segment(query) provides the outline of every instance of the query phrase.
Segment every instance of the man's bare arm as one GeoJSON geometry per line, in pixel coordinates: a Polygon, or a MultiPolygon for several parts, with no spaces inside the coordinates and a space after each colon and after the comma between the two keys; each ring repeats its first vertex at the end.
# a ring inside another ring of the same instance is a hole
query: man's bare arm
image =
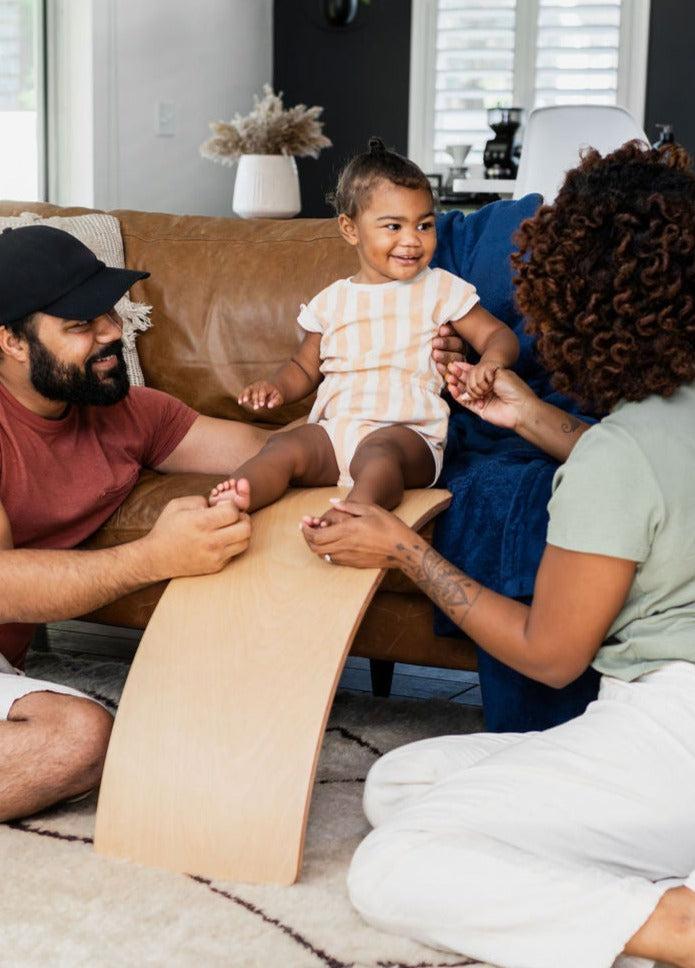
{"type": "Polygon", "coordinates": [[[155,469],[162,472],[190,472],[215,474],[226,476],[259,451],[272,432],[250,423],[200,415],[195,421],[183,439],[166,459],[155,469]]]}
{"type": "MultiPolygon", "coordinates": [[[[211,509],[202,497],[179,498],[168,504],[148,535],[135,541],[107,549],[91,550],[46,550],[5,548],[0,551],[0,622],[26,622],[59,621],[83,614],[123,595],[157,581],[179,576],[218,572],[232,557],[247,549],[250,535],[250,521],[245,515],[238,519],[238,512],[225,501],[211,509]]],[[[0,522],[7,519],[2,511],[0,522]]]]}

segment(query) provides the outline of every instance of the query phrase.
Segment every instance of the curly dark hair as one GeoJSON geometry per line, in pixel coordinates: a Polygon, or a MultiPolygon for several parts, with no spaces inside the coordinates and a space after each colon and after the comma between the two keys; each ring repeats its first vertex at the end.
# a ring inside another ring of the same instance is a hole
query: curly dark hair
{"type": "Polygon", "coordinates": [[[578,167],[570,171],[553,205],[543,205],[532,219],[523,222],[514,239],[520,248],[513,256],[518,305],[527,319],[527,331],[537,337],[537,351],[557,390],[574,397],[598,414],[609,412],[619,400],[639,401],[653,394],[668,397],[695,376],[695,180],[688,153],[676,144],[653,149],[636,140],[603,157],[594,149],[586,150],[578,167]]]}
{"type": "Polygon", "coordinates": [[[355,156],[349,161],[340,174],[335,192],[326,195],[326,201],[332,205],[338,215],[345,214],[352,219],[368,205],[371,194],[376,184],[380,181],[386,180],[398,186],[413,189],[422,189],[429,193],[434,208],[434,201],[431,184],[424,173],[414,162],[386,148],[381,139],[374,137],[369,140],[367,152],[355,156]]]}

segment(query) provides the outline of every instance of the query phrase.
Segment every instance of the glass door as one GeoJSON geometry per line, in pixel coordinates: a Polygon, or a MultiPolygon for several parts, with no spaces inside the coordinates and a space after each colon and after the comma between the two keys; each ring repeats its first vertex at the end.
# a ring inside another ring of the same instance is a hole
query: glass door
{"type": "Polygon", "coordinates": [[[0,0],[0,198],[36,201],[45,199],[44,23],[43,0],[0,0]]]}

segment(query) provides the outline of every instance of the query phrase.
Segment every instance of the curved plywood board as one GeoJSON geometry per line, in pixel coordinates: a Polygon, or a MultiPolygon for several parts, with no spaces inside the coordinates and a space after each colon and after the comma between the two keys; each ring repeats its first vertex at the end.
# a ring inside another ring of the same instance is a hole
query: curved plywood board
{"type": "MultiPolygon", "coordinates": [[[[331,703],[353,636],[384,572],[330,565],[310,553],[298,529],[302,514],[321,514],[338,488],[293,489],[280,501],[254,514],[251,549],[216,575],[172,580],[159,602],[135,656],[117,714],[100,791],[95,834],[96,852],[188,873],[256,883],[292,883],[298,878],[315,768],[331,703]]],[[[418,528],[450,502],[446,490],[409,490],[396,514],[418,528]]]]}

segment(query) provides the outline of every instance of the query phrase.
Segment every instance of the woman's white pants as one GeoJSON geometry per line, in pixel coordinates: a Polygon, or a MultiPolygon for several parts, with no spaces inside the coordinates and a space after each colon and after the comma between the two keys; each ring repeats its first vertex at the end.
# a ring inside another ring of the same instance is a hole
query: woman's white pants
{"type": "MultiPolygon", "coordinates": [[[[451,736],[411,744],[384,756],[370,771],[365,791],[365,813],[375,828],[357,849],[347,884],[353,904],[375,927],[509,968],[609,968],[668,888],[686,881],[695,869],[695,666],[676,661],[631,683],[603,677],[599,697],[581,717],[542,733],[451,736]]],[[[620,966],[652,964],[642,959],[618,959],[620,966]]]]}

